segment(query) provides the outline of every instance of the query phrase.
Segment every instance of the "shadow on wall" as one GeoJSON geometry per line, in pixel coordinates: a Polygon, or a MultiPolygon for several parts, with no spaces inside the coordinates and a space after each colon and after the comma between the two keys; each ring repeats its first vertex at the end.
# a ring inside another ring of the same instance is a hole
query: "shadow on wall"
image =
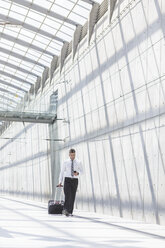
{"type": "MultiPolygon", "coordinates": [[[[14,163],[10,163],[10,165],[0,167],[0,171],[1,171],[12,168],[13,167],[19,166],[20,165],[24,165],[26,162],[36,160],[34,159],[45,157],[46,157],[48,153],[47,151],[45,152],[40,152],[37,154],[33,155],[29,157],[26,157],[25,159],[18,161],[14,163]]],[[[30,164],[32,165],[26,166],[28,167],[33,165],[35,164],[30,164]]]]}
{"type": "Polygon", "coordinates": [[[13,137],[11,137],[13,138],[5,143],[7,144],[4,144],[1,148],[0,146],[0,151],[1,151],[5,148],[10,144],[13,142],[14,142],[14,140],[18,138],[23,134],[26,133],[24,132],[30,129],[35,125],[37,124],[28,124],[30,125],[26,126],[26,128],[24,128],[17,134],[13,137]]]}

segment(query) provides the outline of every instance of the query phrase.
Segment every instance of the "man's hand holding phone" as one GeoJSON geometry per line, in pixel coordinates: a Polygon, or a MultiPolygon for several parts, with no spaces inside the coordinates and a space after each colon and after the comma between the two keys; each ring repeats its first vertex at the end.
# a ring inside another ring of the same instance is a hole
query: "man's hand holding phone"
{"type": "Polygon", "coordinates": [[[75,171],[74,170],[74,175],[77,176],[79,175],[79,172],[75,171]]]}

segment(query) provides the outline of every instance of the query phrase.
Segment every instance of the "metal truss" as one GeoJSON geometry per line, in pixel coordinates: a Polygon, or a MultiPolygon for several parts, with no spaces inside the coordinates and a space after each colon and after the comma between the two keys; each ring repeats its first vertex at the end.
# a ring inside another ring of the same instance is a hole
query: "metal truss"
{"type": "Polygon", "coordinates": [[[51,124],[55,122],[57,119],[57,118],[56,114],[48,113],[35,113],[27,112],[9,111],[0,111],[0,120],[3,121],[21,122],[39,123],[51,124]]]}

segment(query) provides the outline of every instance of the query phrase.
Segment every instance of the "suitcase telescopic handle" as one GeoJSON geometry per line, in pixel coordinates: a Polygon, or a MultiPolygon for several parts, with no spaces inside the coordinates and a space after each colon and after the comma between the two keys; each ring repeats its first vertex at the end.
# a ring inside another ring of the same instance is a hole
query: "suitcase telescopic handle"
{"type": "MultiPolygon", "coordinates": [[[[57,199],[56,200],[57,197],[57,191],[59,190],[55,190],[54,203],[57,199]]],[[[62,196],[63,192],[62,194],[63,190],[61,190],[60,199],[59,198],[60,202],[62,200],[62,196]]],[[[57,184],[56,188],[61,189],[59,188],[63,188],[63,185],[59,186],[57,184]]]]}

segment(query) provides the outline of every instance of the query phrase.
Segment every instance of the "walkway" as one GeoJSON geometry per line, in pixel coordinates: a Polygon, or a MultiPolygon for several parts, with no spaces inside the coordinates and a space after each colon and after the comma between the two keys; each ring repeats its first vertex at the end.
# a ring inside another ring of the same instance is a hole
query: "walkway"
{"type": "Polygon", "coordinates": [[[110,216],[82,211],[75,210],[73,217],[60,216],[47,214],[47,204],[30,201],[24,201],[18,198],[10,198],[6,196],[0,196],[0,248],[72,248],[77,247],[108,248],[165,248],[165,225],[164,227],[156,225],[145,224],[140,222],[127,220],[110,216]]]}

